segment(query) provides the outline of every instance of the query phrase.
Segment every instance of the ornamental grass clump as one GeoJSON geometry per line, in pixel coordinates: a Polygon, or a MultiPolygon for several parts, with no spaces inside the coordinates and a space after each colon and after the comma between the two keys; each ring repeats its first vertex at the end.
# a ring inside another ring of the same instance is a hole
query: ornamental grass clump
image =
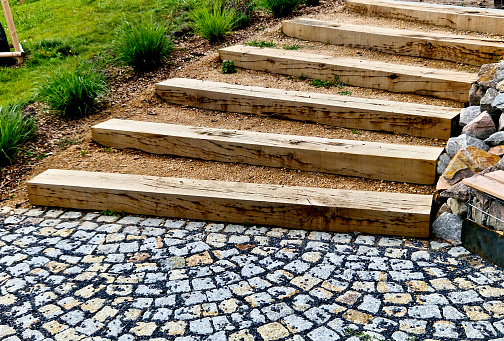
{"type": "Polygon", "coordinates": [[[23,110],[18,106],[13,106],[9,105],[8,107],[0,107],[0,166],[4,166],[10,164],[18,154],[19,151],[23,144],[32,138],[36,130],[36,122],[34,116],[30,110],[23,110]]]}
{"type": "Polygon", "coordinates": [[[138,22],[126,22],[120,29],[115,42],[115,52],[122,63],[132,67],[135,71],[140,72],[154,70],[163,64],[164,61],[173,50],[173,44],[170,38],[166,34],[166,26],[162,23],[157,22],[152,17],[138,22]]]}
{"type": "Polygon", "coordinates": [[[47,104],[50,110],[60,117],[73,119],[85,116],[89,111],[97,102],[97,98],[107,90],[106,78],[102,73],[90,66],[82,67],[70,70],[66,69],[58,69],[45,76],[39,83],[38,96],[41,101],[47,104]]]}
{"type": "Polygon", "coordinates": [[[274,17],[278,18],[287,16],[292,14],[292,12],[301,4],[306,0],[259,0],[259,5],[271,13],[274,17]]]}
{"type": "Polygon", "coordinates": [[[245,27],[248,25],[253,14],[255,12],[256,6],[255,0],[229,0],[225,2],[224,7],[230,10],[234,10],[235,14],[235,21],[236,19],[235,26],[241,28],[245,27]]]}
{"type": "Polygon", "coordinates": [[[194,8],[189,14],[192,21],[191,26],[195,32],[197,34],[206,39],[211,43],[217,43],[222,41],[227,33],[236,27],[237,21],[236,13],[234,9],[222,5],[219,1],[215,1],[214,3],[208,4],[203,3],[194,8]]]}

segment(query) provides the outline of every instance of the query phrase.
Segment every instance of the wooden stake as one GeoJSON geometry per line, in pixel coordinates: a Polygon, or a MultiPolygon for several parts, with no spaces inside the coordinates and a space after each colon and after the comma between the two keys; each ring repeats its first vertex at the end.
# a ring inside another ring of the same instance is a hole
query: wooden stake
{"type": "Polygon", "coordinates": [[[24,55],[24,52],[19,41],[15,27],[13,19],[8,0],[1,0],[5,18],[9,32],[15,52],[10,54],[0,53],[0,57],[16,57],[20,64],[23,60],[22,56],[24,55]]]}

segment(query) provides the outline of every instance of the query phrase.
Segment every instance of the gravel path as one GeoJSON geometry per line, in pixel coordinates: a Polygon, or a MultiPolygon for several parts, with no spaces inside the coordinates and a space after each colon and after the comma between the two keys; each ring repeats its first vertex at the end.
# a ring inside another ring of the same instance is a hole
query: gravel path
{"type": "Polygon", "coordinates": [[[0,340],[178,340],[352,340],[504,340],[504,271],[459,246],[433,241],[375,236],[331,233],[129,216],[119,217],[75,211],[0,208],[0,340]]]}

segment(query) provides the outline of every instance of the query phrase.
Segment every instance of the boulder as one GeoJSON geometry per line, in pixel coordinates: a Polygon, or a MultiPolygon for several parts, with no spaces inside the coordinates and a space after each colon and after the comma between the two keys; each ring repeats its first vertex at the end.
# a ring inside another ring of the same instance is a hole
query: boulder
{"type": "Polygon", "coordinates": [[[438,160],[437,167],[437,174],[439,175],[443,174],[444,171],[447,167],[451,160],[451,159],[446,153],[442,153],[439,158],[438,160]]]}
{"type": "Polygon", "coordinates": [[[470,106],[462,109],[460,113],[459,125],[463,127],[465,126],[474,119],[481,114],[481,109],[479,105],[475,106],[470,106]]]}
{"type": "Polygon", "coordinates": [[[432,226],[432,233],[435,237],[446,240],[459,241],[461,240],[461,234],[463,218],[456,214],[451,214],[446,212],[440,215],[434,222],[432,226]]]}
{"type": "Polygon", "coordinates": [[[446,180],[443,176],[440,176],[436,185],[436,189],[437,191],[442,193],[447,190],[448,190],[452,187],[451,186],[446,180]]]}
{"type": "Polygon", "coordinates": [[[497,156],[502,157],[504,154],[504,145],[500,145],[498,146],[497,146],[490,148],[489,153],[493,154],[497,156]]]}
{"type": "Polygon", "coordinates": [[[495,88],[499,91],[502,92],[504,92],[504,80],[502,81],[501,81],[497,84],[495,88]]]}
{"type": "Polygon", "coordinates": [[[492,113],[500,115],[504,110],[504,93],[499,93],[495,98],[491,105],[492,109],[491,108],[492,113]]]}
{"type": "Polygon", "coordinates": [[[496,87],[500,82],[504,80],[504,65],[503,61],[498,63],[495,63],[482,65],[478,75],[477,83],[481,86],[487,88],[496,87]]]}
{"type": "Polygon", "coordinates": [[[448,184],[452,186],[463,179],[470,177],[480,172],[489,167],[495,166],[500,161],[499,157],[477,148],[473,146],[469,146],[460,150],[454,157],[444,172],[442,176],[448,184]]]}
{"type": "Polygon", "coordinates": [[[449,207],[445,202],[440,208],[436,216],[436,219],[444,213],[452,213],[449,207]]]}
{"type": "Polygon", "coordinates": [[[452,213],[457,215],[464,216],[467,214],[467,205],[465,201],[459,201],[453,198],[449,198],[447,201],[447,205],[448,205],[452,213]]]}
{"type": "Polygon", "coordinates": [[[447,143],[446,150],[447,155],[452,159],[458,151],[465,148],[469,146],[474,146],[485,151],[489,151],[489,146],[484,143],[483,141],[472,136],[466,134],[462,134],[461,136],[455,137],[450,138],[447,143]]]}
{"type": "Polygon", "coordinates": [[[504,158],[503,158],[497,163],[496,168],[499,170],[504,170],[504,158]]]}
{"type": "Polygon", "coordinates": [[[504,144],[504,132],[500,131],[501,132],[496,132],[491,135],[486,139],[484,140],[485,144],[492,147],[504,144]]]}
{"type": "Polygon", "coordinates": [[[491,116],[485,111],[478,116],[470,122],[462,129],[462,133],[473,136],[479,139],[485,139],[487,138],[497,131],[497,130],[491,116]]]}
{"type": "Polygon", "coordinates": [[[473,83],[470,90],[469,95],[469,105],[472,106],[479,106],[482,98],[485,94],[486,88],[485,88],[481,86],[476,83],[473,83]]]}
{"type": "Polygon", "coordinates": [[[459,182],[445,191],[439,195],[443,198],[452,198],[457,200],[466,202],[469,198],[469,191],[470,191],[469,187],[461,182],[459,182]]]}
{"type": "Polygon", "coordinates": [[[498,123],[498,131],[503,131],[504,129],[504,113],[500,115],[498,123]]]}
{"type": "Polygon", "coordinates": [[[500,94],[497,90],[493,88],[490,88],[486,90],[485,94],[480,101],[481,111],[486,111],[492,114],[493,112],[492,104],[496,97],[500,94]]]}

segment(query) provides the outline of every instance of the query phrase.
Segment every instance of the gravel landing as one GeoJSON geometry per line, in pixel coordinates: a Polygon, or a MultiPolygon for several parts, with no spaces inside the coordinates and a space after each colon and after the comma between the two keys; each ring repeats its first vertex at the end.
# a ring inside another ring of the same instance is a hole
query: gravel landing
{"type": "Polygon", "coordinates": [[[440,242],[403,238],[317,232],[135,216],[118,217],[92,212],[52,210],[14,210],[0,207],[0,340],[175,340],[179,341],[200,340],[397,340],[504,340],[504,271],[458,246],[440,242]]]}

